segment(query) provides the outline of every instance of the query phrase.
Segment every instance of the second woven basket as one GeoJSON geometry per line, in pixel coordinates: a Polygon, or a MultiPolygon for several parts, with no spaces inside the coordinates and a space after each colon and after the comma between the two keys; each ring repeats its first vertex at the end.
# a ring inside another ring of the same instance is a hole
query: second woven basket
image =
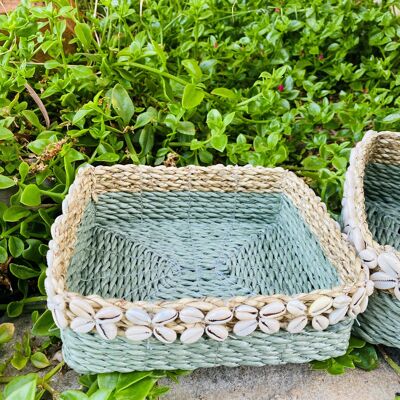
{"type": "Polygon", "coordinates": [[[342,216],[345,232],[355,247],[364,264],[369,267],[372,273],[371,278],[375,284],[376,292],[371,296],[367,311],[358,318],[358,323],[354,325],[354,331],[367,341],[376,344],[383,344],[394,347],[400,347],[400,133],[390,132],[379,132],[369,131],[352,151],[349,168],[346,175],[342,216]]]}
{"type": "Polygon", "coordinates": [[[292,173],[279,169],[244,167],[189,167],[177,168],[133,166],[91,167],[80,171],[63,205],[63,215],[57,218],[52,228],[53,240],[49,243],[47,289],[49,307],[62,332],[64,358],[78,372],[97,372],[160,369],[194,369],[199,367],[277,364],[330,358],[345,353],[354,318],[366,308],[372,284],[350,244],[344,239],[337,225],[329,216],[324,205],[304,183],[292,173]]]}

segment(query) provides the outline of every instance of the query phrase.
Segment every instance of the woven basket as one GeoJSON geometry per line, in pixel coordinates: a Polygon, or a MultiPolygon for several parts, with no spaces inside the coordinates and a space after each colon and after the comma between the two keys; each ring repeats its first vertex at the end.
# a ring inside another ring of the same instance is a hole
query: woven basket
{"type": "Polygon", "coordinates": [[[49,299],[48,304],[62,333],[64,358],[70,366],[80,372],[95,372],[164,369],[194,369],[200,367],[296,363],[342,355],[346,350],[355,315],[365,310],[372,287],[367,268],[363,268],[351,245],[344,239],[337,224],[330,219],[324,205],[304,183],[292,173],[279,169],[244,167],[176,167],[114,166],[81,169],[63,205],[63,214],[54,222],[48,257],[48,276],[45,283],[49,299]]]}
{"type": "Polygon", "coordinates": [[[364,264],[369,267],[372,273],[371,278],[375,282],[376,293],[371,297],[367,312],[358,318],[359,324],[354,325],[355,332],[371,343],[378,343],[400,348],[400,133],[369,131],[352,151],[349,169],[346,178],[342,218],[345,232],[355,247],[364,264]]]}

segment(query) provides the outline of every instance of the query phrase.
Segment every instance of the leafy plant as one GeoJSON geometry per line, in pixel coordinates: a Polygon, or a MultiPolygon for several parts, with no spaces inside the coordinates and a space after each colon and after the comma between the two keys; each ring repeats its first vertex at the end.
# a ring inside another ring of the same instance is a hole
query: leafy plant
{"type": "Polygon", "coordinates": [[[339,375],[344,373],[348,369],[360,368],[366,371],[372,370],[378,367],[378,358],[375,347],[356,337],[351,337],[349,343],[348,349],[344,355],[326,360],[322,361],[312,361],[311,364],[313,370],[324,370],[333,375],[339,375]]]}
{"type": "Polygon", "coordinates": [[[96,376],[84,375],[79,379],[85,390],[69,390],[59,393],[51,386],[51,379],[54,374],[59,371],[60,366],[58,366],[43,377],[41,377],[36,373],[32,373],[10,379],[4,390],[3,394],[0,393],[0,397],[9,400],[38,400],[42,399],[46,392],[51,394],[52,398],[64,400],[155,400],[167,392],[170,388],[163,386],[156,386],[159,379],[167,377],[177,381],[177,377],[187,373],[183,371],[176,371],[172,372],[162,371],[135,372],[124,374],[119,373],[99,374],[96,376]]]}

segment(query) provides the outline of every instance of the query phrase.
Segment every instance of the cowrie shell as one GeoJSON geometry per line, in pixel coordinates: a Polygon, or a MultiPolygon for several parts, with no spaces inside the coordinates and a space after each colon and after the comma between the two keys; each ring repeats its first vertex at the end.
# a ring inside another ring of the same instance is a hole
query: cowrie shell
{"type": "Polygon", "coordinates": [[[351,302],[351,297],[346,295],[342,295],[335,297],[333,300],[333,304],[332,304],[334,308],[342,308],[348,306],[351,302]]]}
{"type": "Polygon", "coordinates": [[[93,317],[95,313],[92,306],[85,301],[81,299],[74,299],[70,301],[69,306],[70,311],[77,316],[89,319],[93,317]]]}
{"type": "Polygon", "coordinates": [[[344,319],[346,315],[349,308],[348,306],[344,306],[346,307],[336,309],[331,312],[328,317],[329,318],[329,322],[332,326],[333,325],[339,322],[344,319]]]}
{"type": "Polygon", "coordinates": [[[367,296],[371,296],[373,294],[374,290],[374,282],[372,280],[368,280],[366,283],[365,289],[366,287],[366,292],[367,296]]]}
{"type": "Polygon", "coordinates": [[[82,317],[78,316],[72,320],[70,326],[73,331],[79,333],[87,333],[93,330],[95,326],[95,324],[94,320],[92,320],[82,317]]]}
{"type": "Polygon", "coordinates": [[[362,300],[366,292],[366,291],[364,287],[359,287],[361,288],[358,288],[354,294],[353,294],[351,303],[350,304],[350,308],[354,308],[357,307],[362,300]]]}
{"type": "Polygon", "coordinates": [[[136,341],[140,341],[149,339],[152,335],[152,331],[149,327],[145,326],[131,326],[126,330],[125,335],[129,340],[136,341]]]}
{"type": "Polygon", "coordinates": [[[287,329],[288,332],[293,333],[300,333],[306,326],[308,321],[306,316],[298,316],[289,322],[286,329],[287,329]]]}
{"type": "Polygon", "coordinates": [[[205,318],[205,322],[208,324],[222,324],[228,322],[232,319],[233,315],[229,308],[225,307],[218,307],[208,312],[205,318]]]}
{"type": "Polygon", "coordinates": [[[162,310],[155,314],[152,320],[152,323],[156,325],[162,325],[167,324],[175,320],[178,316],[178,312],[174,309],[170,308],[167,308],[162,310]]]}
{"type": "Polygon", "coordinates": [[[366,249],[362,250],[359,254],[359,256],[362,260],[363,264],[367,266],[369,269],[373,269],[377,267],[378,263],[378,258],[376,253],[372,248],[368,247],[366,249]]]}
{"type": "Polygon", "coordinates": [[[98,333],[103,339],[108,340],[112,340],[116,338],[117,334],[117,328],[115,324],[110,322],[106,322],[108,323],[96,323],[96,329],[98,333]]]}
{"type": "Polygon", "coordinates": [[[226,327],[222,325],[210,325],[206,327],[205,331],[208,336],[212,339],[218,341],[224,341],[228,337],[229,333],[226,327]]]}
{"type": "Polygon", "coordinates": [[[369,300],[368,296],[364,296],[364,297],[360,303],[359,305],[360,309],[360,313],[362,313],[366,311],[368,304],[369,300]]]}
{"type": "Polygon", "coordinates": [[[325,296],[321,296],[312,303],[309,308],[309,314],[314,317],[314,316],[319,315],[327,311],[332,307],[333,301],[331,297],[325,296]]]}
{"type": "Polygon", "coordinates": [[[348,237],[351,242],[354,246],[356,248],[357,252],[360,252],[365,249],[365,242],[362,236],[360,229],[357,227],[355,227],[349,232],[348,237]]]}
{"type": "Polygon", "coordinates": [[[131,308],[126,311],[126,316],[129,321],[136,325],[140,325],[142,326],[149,325],[151,322],[151,318],[149,314],[144,310],[140,308],[131,308]]]}
{"type": "Polygon", "coordinates": [[[252,306],[244,305],[239,305],[235,310],[235,317],[239,320],[243,321],[250,320],[254,320],[257,318],[258,314],[258,309],[252,306]]]}
{"type": "Polygon", "coordinates": [[[315,330],[320,331],[322,331],[326,329],[329,325],[329,319],[326,317],[322,315],[318,315],[312,318],[312,326],[315,330]]]}
{"type": "Polygon", "coordinates": [[[234,325],[233,330],[234,334],[241,337],[250,335],[250,334],[254,332],[258,325],[258,323],[256,319],[251,319],[247,320],[241,320],[234,325]]]}
{"type": "Polygon", "coordinates": [[[385,290],[386,289],[391,289],[395,287],[397,283],[398,280],[396,279],[384,272],[377,272],[371,275],[371,279],[374,283],[374,287],[377,289],[385,290]]]}
{"type": "Polygon", "coordinates": [[[400,277],[400,260],[392,253],[387,253],[389,252],[385,253],[381,253],[378,258],[378,262],[381,270],[391,277],[396,278],[400,277]]]}
{"type": "Polygon", "coordinates": [[[185,344],[191,344],[196,342],[203,336],[204,332],[205,331],[203,327],[199,326],[195,326],[185,330],[181,335],[180,337],[180,341],[185,344]]]}
{"type": "Polygon", "coordinates": [[[154,327],[153,333],[156,338],[160,341],[164,343],[172,343],[176,340],[177,336],[176,332],[172,329],[161,325],[154,327]]]}
{"type": "Polygon", "coordinates": [[[95,319],[100,323],[113,323],[117,322],[121,320],[123,315],[122,312],[118,307],[114,306],[108,306],[99,310],[95,315],[95,319]]]}
{"type": "Polygon", "coordinates": [[[191,324],[196,323],[202,322],[204,318],[204,314],[198,309],[194,307],[185,307],[180,311],[179,316],[180,320],[185,323],[191,324]]]}
{"type": "Polygon", "coordinates": [[[57,309],[54,309],[52,312],[53,317],[54,321],[58,327],[58,328],[63,329],[64,329],[68,326],[68,322],[64,314],[61,310],[57,309]]]}
{"type": "Polygon", "coordinates": [[[281,302],[279,301],[275,301],[269,304],[268,304],[261,308],[260,312],[260,316],[263,317],[277,317],[281,316],[285,313],[286,309],[285,305],[281,302]]]}
{"type": "Polygon", "coordinates": [[[304,303],[300,301],[295,299],[288,302],[286,306],[288,312],[293,315],[296,316],[305,315],[307,308],[304,303]]]}
{"type": "Polygon", "coordinates": [[[278,320],[271,318],[266,317],[262,317],[259,321],[259,327],[262,332],[269,334],[273,334],[279,331],[280,327],[280,323],[278,320]]]}

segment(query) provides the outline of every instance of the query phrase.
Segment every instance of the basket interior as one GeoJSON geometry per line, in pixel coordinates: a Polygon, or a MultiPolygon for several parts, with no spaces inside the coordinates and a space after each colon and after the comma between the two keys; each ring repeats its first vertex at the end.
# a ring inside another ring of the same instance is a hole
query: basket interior
{"type": "Polygon", "coordinates": [[[282,193],[170,192],[114,192],[100,195],[97,202],[88,205],[79,228],[75,248],[68,271],[67,284],[69,290],[86,295],[97,294],[105,298],[123,298],[129,301],[166,299],[170,300],[188,297],[199,298],[209,296],[224,298],[242,295],[273,294],[284,294],[291,295],[340,285],[339,274],[326,257],[316,237],[310,231],[291,201],[282,193]]]}
{"type": "Polygon", "coordinates": [[[392,165],[380,163],[371,163],[366,166],[364,181],[365,204],[369,229],[375,241],[382,245],[390,245],[400,251],[400,165],[392,165]]]}

